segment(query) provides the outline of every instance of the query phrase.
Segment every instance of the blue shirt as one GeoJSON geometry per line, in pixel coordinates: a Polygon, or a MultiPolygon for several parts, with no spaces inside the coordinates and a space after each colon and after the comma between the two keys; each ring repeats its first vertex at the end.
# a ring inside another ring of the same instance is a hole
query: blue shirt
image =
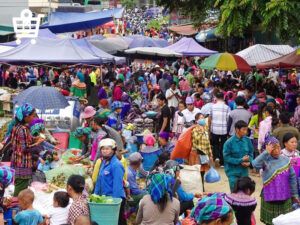
{"type": "Polygon", "coordinates": [[[43,222],[43,219],[41,213],[37,210],[26,210],[22,211],[15,216],[15,221],[20,225],[37,225],[43,222]]]}
{"type": "Polygon", "coordinates": [[[94,193],[99,195],[103,195],[110,196],[117,198],[125,198],[125,192],[123,186],[123,180],[125,171],[124,168],[121,163],[116,156],[115,154],[108,163],[106,166],[106,160],[104,160],[101,164],[96,184],[94,193]]]}
{"type": "Polygon", "coordinates": [[[147,193],[147,191],[144,191],[140,190],[136,182],[136,172],[129,164],[127,172],[127,181],[129,182],[130,188],[130,193],[133,195],[135,195],[147,193]]]}
{"type": "Polygon", "coordinates": [[[148,89],[146,84],[145,83],[141,85],[141,92],[143,96],[147,96],[148,94],[148,89]]]}
{"type": "MultiPolygon", "coordinates": [[[[180,202],[190,201],[193,200],[194,196],[194,194],[192,193],[186,193],[183,189],[181,185],[179,185],[176,191],[177,194],[180,202]]],[[[174,186],[176,181],[175,178],[174,178],[170,176],[171,178],[171,185],[173,189],[173,185],[174,186]]]]}
{"type": "Polygon", "coordinates": [[[225,142],[223,149],[223,154],[225,165],[225,171],[227,176],[242,176],[240,175],[247,176],[248,174],[248,167],[246,167],[242,166],[243,159],[242,158],[247,155],[249,155],[249,162],[251,163],[253,159],[253,145],[249,137],[245,136],[241,138],[239,138],[235,135],[234,135],[225,142]]]}

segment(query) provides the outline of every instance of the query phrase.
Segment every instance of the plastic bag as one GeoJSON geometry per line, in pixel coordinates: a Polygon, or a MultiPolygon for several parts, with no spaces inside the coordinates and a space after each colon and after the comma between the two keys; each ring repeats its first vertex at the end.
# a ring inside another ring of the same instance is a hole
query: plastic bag
{"type": "Polygon", "coordinates": [[[212,165],[210,165],[210,169],[206,175],[205,180],[208,183],[213,183],[217,182],[221,180],[221,176],[220,175],[217,171],[217,170],[214,169],[212,165]]]}
{"type": "Polygon", "coordinates": [[[192,126],[181,134],[171,154],[171,159],[182,159],[188,158],[189,155],[192,147],[192,131],[195,126],[192,126]]]}
{"type": "Polygon", "coordinates": [[[274,225],[299,225],[300,217],[300,209],[298,209],[296,210],[291,212],[283,215],[281,215],[273,219],[272,221],[274,225]]]}
{"type": "Polygon", "coordinates": [[[183,165],[184,168],[180,170],[180,177],[181,185],[184,191],[188,193],[193,193],[193,194],[197,193],[201,193],[203,192],[201,175],[200,174],[200,165],[195,165],[191,166],[187,165],[183,165]]]}
{"type": "Polygon", "coordinates": [[[46,179],[48,180],[52,180],[53,177],[56,177],[60,174],[64,174],[65,177],[68,178],[72,175],[75,174],[84,175],[87,171],[88,169],[84,167],[78,167],[67,165],[63,165],[59,167],[46,172],[45,171],[46,179]]]}

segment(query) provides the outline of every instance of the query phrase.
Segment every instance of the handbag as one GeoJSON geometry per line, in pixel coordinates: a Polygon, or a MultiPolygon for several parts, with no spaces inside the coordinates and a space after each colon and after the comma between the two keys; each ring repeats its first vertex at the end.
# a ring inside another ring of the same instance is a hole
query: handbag
{"type": "Polygon", "coordinates": [[[208,164],[209,162],[209,156],[205,154],[206,155],[200,155],[199,157],[199,161],[200,165],[208,164]]]}

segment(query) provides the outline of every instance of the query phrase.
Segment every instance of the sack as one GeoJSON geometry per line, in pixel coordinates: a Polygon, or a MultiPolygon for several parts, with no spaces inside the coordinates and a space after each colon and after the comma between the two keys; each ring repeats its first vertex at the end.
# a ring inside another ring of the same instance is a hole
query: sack
{"type": "Polygon", "coordinates": [[[189,155],[192,147],[192,131],[195,126],[193,126],[189,128],[180,135],[178,140],[174,148],[170,158],[173,159],[182,159],[188,158],[189,155]]]}
{"type": "Polygon", "coordinates": [[[298,209],[296,210],[286,214],[283,214],[273,219],[272,221],[274,225],[299,225],[300,217],[300,209],[298,209]]]}
{"type": "Polygon", "coordinates": [[[199,165],[195,165],[191,166],[187,165],[183,165],[184,168],[180,170],[180,177],[181,185],[183,189],[186,193],[193,193],[193,194],[197,193],[201,193],[203,192],[201,175],[200,174],[200,170],[201,166],[199,165]]]}
{"type": "Polygon", "coordinates": [[[200,155],[199,158],[199,163],[202,165],[210,163],[209,162],[209,156],[207,155],[200,155]]]}
{"type": "Polygon", "coordinates": [[[220,174],[217,172],[218,171],[214,169],[212,165],[210,165],[210,169],[206,175],[205,180],[208,183],[213,183],[217,182],[221,180],[220,174]]]}

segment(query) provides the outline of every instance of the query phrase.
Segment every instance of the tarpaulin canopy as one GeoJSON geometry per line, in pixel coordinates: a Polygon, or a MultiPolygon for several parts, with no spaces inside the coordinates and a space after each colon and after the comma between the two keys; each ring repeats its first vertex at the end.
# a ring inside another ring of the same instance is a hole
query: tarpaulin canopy
{"type": "Polygon", "coordinates": [[[208,49],[204,47],[199,44],[192,38],[190,38],[184,37],[174,44],[167,47],[165,48],[172,50],[185,56],[209,56],[217,53],[219,52],[208,49]]]}
{"type": "Polygon", "coordinates": [[[102,11],[98,11],[83,13],[76,13],[56,12],[52,12],[50,17],[50,21],[46,24],[40,26],[41,29],[46,28],[50,29],[52,32],[57,33],[73,32],[75,31],[84,30],[97,27],[113,20],[113,18],[121,18],[124,10],[124,8],[117,8],[115,9],[102,11]]]}
{"type": "Polygon", "coordinates": [[[106,37],[102,35],[90,35],[92,36],[88,36],[83,39],[90,40],[101,40],[106,39],[106,37]]]}
{"type": "Polygon", "coordinates": [[[176,52],[166,48],[152,47],[140,47],[136,48],[125,50],[125,53],[128,54],[134,54],[149,55],[154,56],[171,57],[182,57],[182,54],[176,52]]]}
{"type": "Polygon", "coordinates": [[[54,39],[38,37],[36,40],[36,44],[32,44],[28,41],[11,50],[0,54],[0,62],[17,63],[23,64],[26,63],[28,64],[33,63],[58,63],[73,64],[77,63],[90,64],[98,64],[102,61],[99,58],[94,56],[77,45],[69,39],[54,39]]]}
{"type": "MultiPolygon", "coordinates": [[[[38,37],[43,37],[48,38],[57,39],[56,35],[53,33],[48,29],[41,29],[43,30],[39,30],[38,35],[38,37]]],[[[17,41],[10,41],[12,42],[1,43],[0,45],[4,46],[8,46],[15,47],[19,45],[15,42],[17,41]]],[[[22,37],[21,42],[26,42],[31,39],[28,38],[23,38],[22,37]]]]}
{"type": "Polygon", "coordinates": [[[187,36],[196,34],[198,33],[198,29],[197,31],[193,26],[194,25],[184,25],[182,26],[175,26],[169,27],[169,31],[170,30],[176,33],[183,35],[187,35],[187,36]]]}
{"type": "Polygon", "coordinates": [[[256,64],[256,66],[258,69],[262,69],[275,67],[280,68],[287,68],[300,67],[300,54],[297,54],[297,50],[296,50],[292,52],[291,53],[280,57],[266,62],[256,64]]]}
{"type": "Polygon", "coordinates": [[[86,51],[92,55],[97,57],[100,58],[101,63],[105,63],[114,62],[114,56],[111,55],[105,52],[91,44],[85,39],[74,39],[73,42],[81,48],[82,48],[86,51]]]}
{"type": "Polygon", "coordinates": [[[15,47],[7,46],[0,46],[0,53],[2,53],[10,50],[14,48],[15,47]]]}
{"type": "Polygon", "coordinates": [[[127,49],[128,49],[128,43],[120,38],[106,38],[108,39],[98,40],[90,40],[89,42],[102,50],[110,54],[115,54],[118,52],[123,51],[127,49]]]}
{"type": "Polygon", "coordinates": [[[165,40],[164,39],[152,38],[146,36],[138,35],[132,35],[127,37],[134,40],[129,46],[129,48],[144,47],[166,47],[168,46],[168,42],[165,40]]]}
{"type": "Polygon", "coordinates": [[[250,66],[254,66],[258,63],[269,61],[290,53],[294,51],[294,50],[291,46],[287,45],[267,45],[258,44],[251,46],[235,54],[240,56],[245,59],[250,66]]]}

